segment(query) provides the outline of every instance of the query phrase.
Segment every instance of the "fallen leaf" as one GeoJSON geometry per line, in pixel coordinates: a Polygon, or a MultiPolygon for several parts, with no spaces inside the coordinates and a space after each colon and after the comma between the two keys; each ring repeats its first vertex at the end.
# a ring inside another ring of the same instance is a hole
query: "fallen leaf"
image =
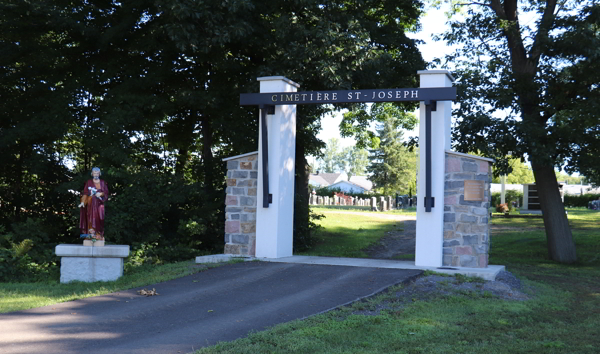
{"type": "Polygon", "coordinates": [[[153,290],[141,289],[143,290],[137,290],[138,294],[148,297],[149,296],[160,295],[160,294],[156,292],[155,288],[151,289],[153,290]]]}

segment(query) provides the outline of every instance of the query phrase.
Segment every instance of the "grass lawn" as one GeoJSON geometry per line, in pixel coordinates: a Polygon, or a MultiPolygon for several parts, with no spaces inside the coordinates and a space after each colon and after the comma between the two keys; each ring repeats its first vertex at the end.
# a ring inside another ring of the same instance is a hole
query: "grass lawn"
{"type": "MultiPolygon", "coordinates": [[[[522,280],[531,299],[524,301],[507,301],[483,295],[463,295],[441,296],[429,301],[414,301],[400,310],[369,316],[351,314],[355,309],[374,308],[381,301],[395,301],[394,289],[369,300],[307,319],[279,325],[269,330],[252,334],[246,338],[202,349],[195,353],[587,353],[600,353],[600,227],[600,213],[581,209],[569,209],[569,218],[577,247],[579,262],[572,265],[562,265],[548,260],[542,219],[491,219],[494,225],[490,258],[491,264],[502,264],[522,280]]],[[[336,230],[346,233],[353,228],[362,228],[350,219],[338,222],[324,221],[325,230],[333,240],[336,230]]],[[[382,232],[391,225],[389,221],[381,221],[381,230],[371,229],[372,232],[382,232]]],[[[330,214],[327,218],[338,218],[339,214],[330,214]]],[[[336,249],[332,241],[329,248],[336,249]]]]}
{"type": "Polygon", "coordinates": [[[101,295],[122,290],[140,287],[189,275],[204,270],[207,266],[198,266],[193,259],[192,261],[181,262],[163,265],[144,265],[125,272],[124,276],[114,282],[96,282],[92,283],[76,282],[61,285],[58,280],[49,281],[45,283],[0,283],[0,313],[29,309],[88,297],[101,295]]]}
{"type": "Polygon", "coordinates": [[[294,254],[302,255],[363,258],[368,256],[363,250],[371,244],[375,243],[389,231],[402,229],[402,221],[392,221],[371,216],[335,213],[335,210],[329,209],[318,210],[318,213],[327,216],[316,222],[322,227],[315,236],[318,241],[317,245],[308,251],[294,254]]]}
{"type": "Polygon", "coordinates": [[[325,206],[323,205],[311,205],[310,207],[312,211],[319,213],[323,213],[334,210],[340,211],[344,211],[355,212],[360,213],[367,212],[375,214],[389,214],[412,215],[416,215],[416,207],[407,208],[403,209],[396,209],[390,210],[383,212],[380,211],[376,212],[371,212],[371,207],[367,206],[356,206],[334,205],[325,206]]]}

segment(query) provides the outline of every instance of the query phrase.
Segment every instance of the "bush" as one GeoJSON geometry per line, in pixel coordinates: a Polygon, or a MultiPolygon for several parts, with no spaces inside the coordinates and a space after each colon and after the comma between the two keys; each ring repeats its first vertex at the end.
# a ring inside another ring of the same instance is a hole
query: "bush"
{"type": "Polygon", "coordinates": [[[46,280],[57,276],[59,272],[56,261],[56,257],[50,248],[50,250],[35,252],[34,245],[34,241],[30,239],[24,239],[15,243],[15,235],[12,233],[6,233],[5,228],[0,225],[0,282],[28,282],[46,280]],[[39,260],[31,256],[35,253],[39,260]]]}
{"type": "MultiPolygon", "coordinates": [[[[512,201],[518,201],[518,205],[521,206],[523,205],[523,193],[519,191],[515,190],[505,190],[505,201],[508,205],[510,211],[513,209],[512,201]]],[[[495,207],[501,203],[501,192],[493,192],[491,198],[491,207],[495,207]]]]}
{"type": "Polygon", "coordinates": [[[304,193],[296,193],[294,203],[295,203],[293,233],[293,248],[294,252],[302,251],[314,246],[316,242],[315,233],[320,226],[314,222],[324,217],[324,215],[316,213],[310,210],[307,198],[304,193]]]}
{"type": "Polygon", "coordinates": [[[589,202],[594,200],[598,200],[600,198],[600,194],[592,194],[574,195],[566,194],[564,197],[564,203],[565,207],[583,207],[587,208],[589,202]]]}

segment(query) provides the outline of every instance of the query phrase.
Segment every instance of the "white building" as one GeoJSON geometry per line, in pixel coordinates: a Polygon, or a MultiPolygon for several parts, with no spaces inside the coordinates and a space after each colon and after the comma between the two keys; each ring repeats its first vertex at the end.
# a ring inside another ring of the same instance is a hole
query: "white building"
{"type": "Polygon", "coordinates": [[[351,193],[365,193],[371,190],[373,186],[373,182],[369,181],[367,176],[353,176],[349,178],[345,172],[340,173],[325,173],[309,174],[309,184],[312,186],[322,188],[322,187],[337,188],[344,192],[351,193]]]}

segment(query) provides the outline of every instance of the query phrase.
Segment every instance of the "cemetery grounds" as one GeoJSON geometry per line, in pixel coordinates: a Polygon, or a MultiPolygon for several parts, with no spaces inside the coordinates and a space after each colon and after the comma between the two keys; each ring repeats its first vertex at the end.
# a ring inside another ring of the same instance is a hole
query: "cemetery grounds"
{"type": "MultiPolygon", "coordinates": [[[[483,291],[485,284],[481,279],[462,277],[448,277],[440,281],[439,275],[428,273],[421,279],[436,278],[438,286],[417,286],[420,282],[396,286],[371,298],[316,316],[275,326],[270,330],[254,333],[245,338],[202,349],[195,353],[479,353],[598,353],[600,346],[600,222],[600,212],[578,208],[569,208],[568,214],[577,248],[578,262],[572,265],[563,265],[548,260],[542,219],[492,218],[490,263],[503,265],[518,278],[523,297],[500,297],[491,291],[483,291]]],[[[183,276],[207,269],[190,261],[173,264],[129,267],[117,282],[60,284],[56,278],[43,283],[0,284],[0,312],[9,312],[142,286],[183,276]]],[[[369,211],[346,209],[343,214],[326,208],[314,208],[316,212],[326,215],[319,223],[323,226],[317,233],[318,244],[305,254],[346,257],[367,257],[369,249],[387,234],[403,232],[404,221],[384,219],[381,215],[411,215],[412,211],[377,212],[378,217],[365,216],[369,211]]]]}
{"type": "MultiPolygon", "coordinates": [[[[447,277],[437,287],[425,286],[420,290],[413,284],[399,285],[369,299],[320,315],[276,326],[269,330],[251,334],[246,338],[202,349],[195,353],[464,353],[600,353],[600,227],[600,212],[579,208],[569,208],[568,215],[577,247],[578,263],[571,265],[563,265],[548,260],[545,235],[542,218],[492,218],[490,263],[504,265],[508,271],[517,277],[523,297],[497,296],[491,291],[477,291],[486,287],[483,280],[464,277],[447,277]]],[[[403,222],[365,216],[365,210],[341,214],[338,209],[316,208],[312,210],[325,215],[320,222],[323,227],[319,232],[319,244],[306,254],[325,256],[354,257],[366,257],[369,243],[373,244],[386,233],[402,231],[403,222]]],[[[425,276],[442,278],[427,272],[425,276]]],[[[405,210],[394,214],[406,214],[405,210]]]]}

